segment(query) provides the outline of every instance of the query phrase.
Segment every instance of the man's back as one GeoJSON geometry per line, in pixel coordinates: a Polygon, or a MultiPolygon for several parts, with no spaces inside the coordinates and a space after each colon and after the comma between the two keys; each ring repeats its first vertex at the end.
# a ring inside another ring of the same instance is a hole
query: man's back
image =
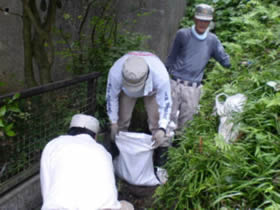
{"type": "Polygon", "coordinates": [[[113,170],[112,159],[109,153],[99,144],[87,134],[81,134],[76,136],[62,135],[48,143],[43,152],[41,160],[41,169],[40,174],[43,199],[44,203],[42,209],[74,209],[91,210],[103,208],[120,208],[120,204],[117,198],[117,192],[115,184],[115,180],[113,170]]]}

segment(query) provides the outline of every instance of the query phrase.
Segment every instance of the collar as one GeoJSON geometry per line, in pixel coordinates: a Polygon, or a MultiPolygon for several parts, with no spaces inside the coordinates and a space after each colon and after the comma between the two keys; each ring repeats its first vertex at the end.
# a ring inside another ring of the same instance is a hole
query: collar
{"type": "Polygon", "coordinates": [[[207,37],[209,30],[209,26],[203,34],[198,34],[195,29],[195,25],[194,24],[191,28],[192,33],[197,39],[201,40],[205,40],[207,37]]]}

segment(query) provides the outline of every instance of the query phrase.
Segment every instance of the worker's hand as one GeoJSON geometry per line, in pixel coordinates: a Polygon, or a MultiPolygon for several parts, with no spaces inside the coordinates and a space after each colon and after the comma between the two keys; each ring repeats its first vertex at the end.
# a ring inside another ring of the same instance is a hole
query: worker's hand
{"type": "Polygon", "coordinates": [[[110,132],[111,141],[115,142],[115,138],[118,133],[118,124],[116,123],[112,123],[111,126],[111,134],[110,132]]]}
{"type": "Polygon", "coordinates": [[[163,129],[159,129],[153,134],[152,139],[154,142],[152,146],[155,148],[156,148],[162,145],[166,140],[165,131],[163,129]]]}

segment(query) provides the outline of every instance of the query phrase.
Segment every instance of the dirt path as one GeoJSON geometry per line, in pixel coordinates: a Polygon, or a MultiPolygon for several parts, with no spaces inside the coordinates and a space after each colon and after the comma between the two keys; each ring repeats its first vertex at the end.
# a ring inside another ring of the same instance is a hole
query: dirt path
{"type": "Polygon", "coordinates": [[[130,202],[134,205],[135,210],[145,210],[153,207],[153,204],[154,198],[152,197],[155,191],[156,187],[146,187],[134,186],[127,183],[118,179],[117,181],[119,186],[119,200],[126,200],[130,202]]]}

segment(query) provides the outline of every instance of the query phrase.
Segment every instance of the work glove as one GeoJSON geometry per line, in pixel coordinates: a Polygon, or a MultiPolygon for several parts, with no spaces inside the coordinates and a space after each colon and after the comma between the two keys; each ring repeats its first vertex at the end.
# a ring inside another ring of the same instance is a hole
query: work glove
{"type": "Polygon", "coordinates": [[[164,143],[165,143],[166,140],[165,131],[164,129],[159,129],[153,134],[152,139],[154,141],[152,146],[155,148],[159,147],[160,146],[164,143]]]}
{"type": "Polygon", "coordinates": [[[116,123],[112,123],[111,126],[111,130],[110,137],[112,142],[115,142],[115,138],[118,132],[118,124],[116,123]]]}

